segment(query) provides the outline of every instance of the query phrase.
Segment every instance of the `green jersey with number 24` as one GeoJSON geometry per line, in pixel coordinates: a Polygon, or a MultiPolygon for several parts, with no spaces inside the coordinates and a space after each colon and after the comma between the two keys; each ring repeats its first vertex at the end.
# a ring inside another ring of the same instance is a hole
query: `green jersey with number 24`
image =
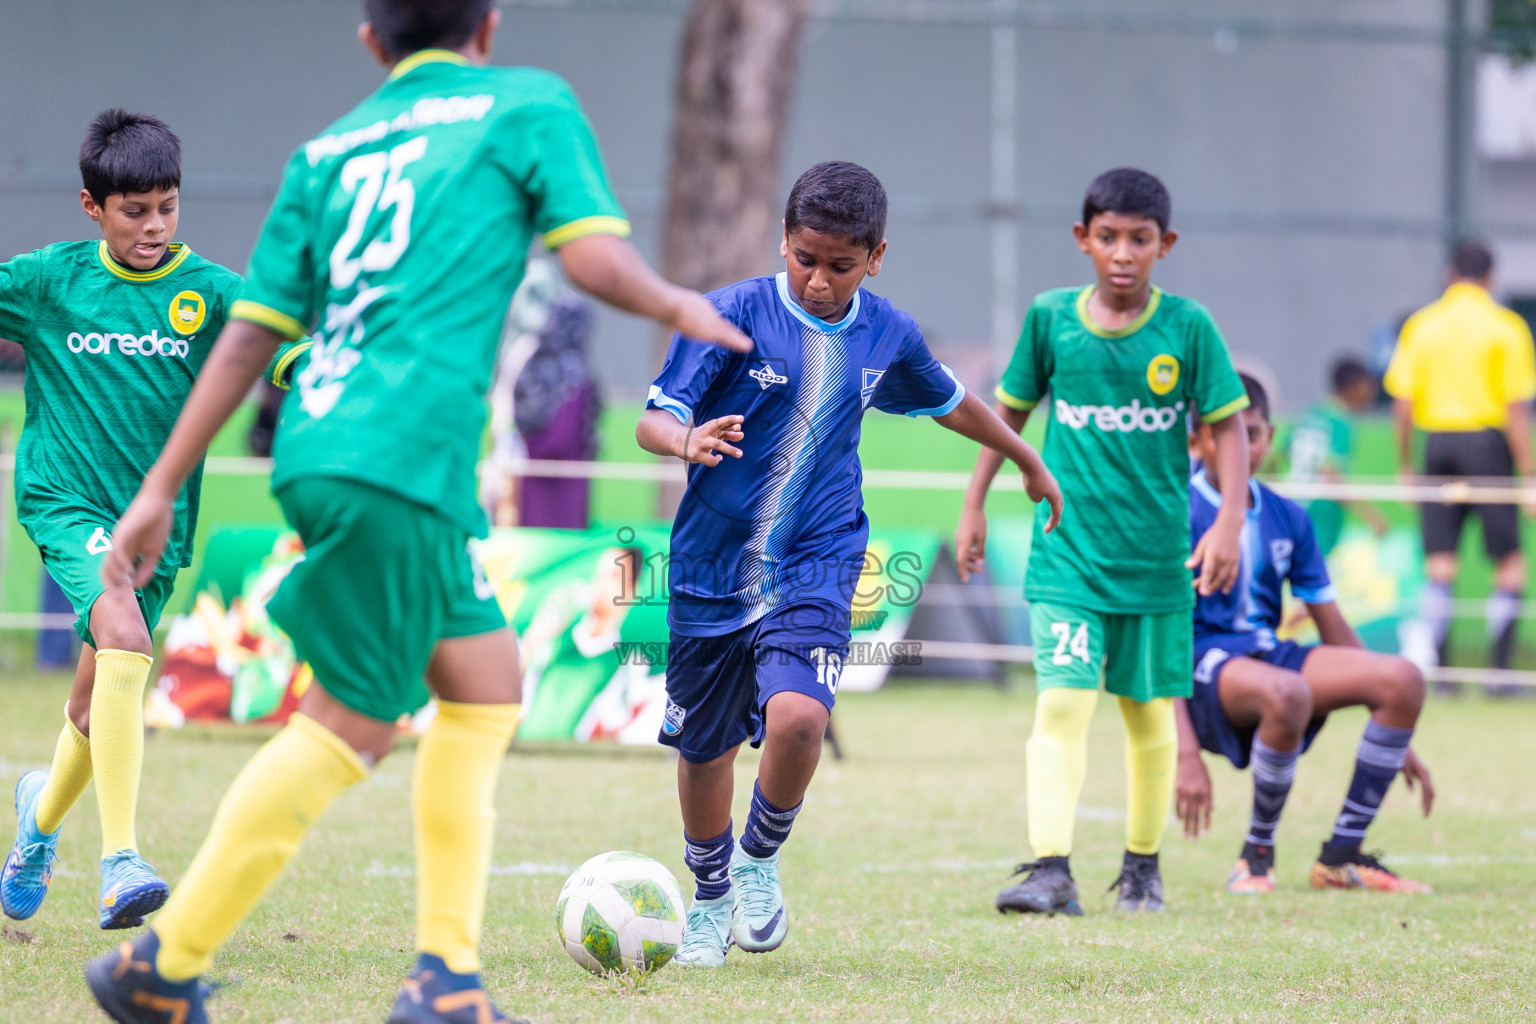
{"type": "Polygon", "coordinates": [[[274,442],[274,490],[303,475],[350,478],[412,499],[477,534],[486,528],[473,486],[489,386],[504,313],[524,270],[527,250],[536,231],[551,249],[587,234],[627,235],[630,228],[609,188],[592,132],[567,84],[542,69],[471,67],[457,54],[429,49],[401,61],[382,88],[294,154],[253,255],[244,292],[230,314],[292,337],[314,332],[309,364],[297,375],[274,442]]]}

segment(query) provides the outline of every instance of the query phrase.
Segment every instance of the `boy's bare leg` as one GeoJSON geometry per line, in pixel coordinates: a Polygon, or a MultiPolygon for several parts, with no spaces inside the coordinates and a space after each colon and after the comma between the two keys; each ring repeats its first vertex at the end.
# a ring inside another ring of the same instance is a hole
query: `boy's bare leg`
{"type": "Polygon", "coordinates": [[[734,761],[741,747],[737,746],[711,761],[698,763],[678,758],[678,786],[682,818],[687,837],[713,837],[729,831],[731,821],[731,805],[734,793],[734,761]]]}
{"type": "Polygon", "coordinates": [[[824,744],[826,727],[831,713],[821,701],[796,691],[783,691],[771,696],[765,707],[765,733],[762,758],[759,769],[758,785],[762,795],[772,804],[782,808],[794,808],[799,806],[814,774],[824,744]]]}
{"type": "Polygon", "coordinates": [[[72,686],[67,713],[68,718],[82,735],[89,737],[90,706],[96,671],[96,660],[97,650],[89,644],[83,643],[72,686]]]}
{"type": "Polygon", "coordinates": [[[1365,706],[1371,710],[1373,720],[1393,728],[1410,730],[1415,727],[1424,702],[1425,688],[1422,673],[1407,659],[1357,648],[1324,645],[1313,649],[1301,671],[1311,691],[1316,715],[1353,706],[1365,706]]]}

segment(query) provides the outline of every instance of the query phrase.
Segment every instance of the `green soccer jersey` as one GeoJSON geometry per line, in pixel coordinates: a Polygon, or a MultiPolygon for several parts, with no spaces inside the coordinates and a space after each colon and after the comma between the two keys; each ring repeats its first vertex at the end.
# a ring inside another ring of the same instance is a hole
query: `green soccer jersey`
{"type": "MultiPolygon", "coordinates": [[[[158,456],[238,292],[241,277],[176,243],[169,247],[168,259],[157,269],[139,272],[115,263],[101,240],[59,243],[0,264],[0,335],[23,345],[26,357],[24,425],[16,453],[16,501],[19,521],[41,548],[53,527],[85,520],[110,528],[135,495],[143,477],[158,456]]],[[[190,564],[201,472],[200,466],[177,496],[174,523],[162,564],[172,568],[190,564]]],[[[109,544],[105,532],[88,543],[109,544]]]]}
{"type": "Polygon", "coordinates": [[[1020,339],[995,395],[1004,404],[1017,409],[1033,409],[1049,392],[1053,403],[1042,456],[1060,481],[1065,505],[1062,522],[1048,538],[1043,533],[1044,516],[1037,516],[1025,587],[1028,600],[1072,605],[1106,613],[1154,614],[1192,607],[1190,573],[1182,566],[1190,553],[1186,416],[1192,407],[1212,422],[1230,416],[1248,403],[1215,323],[1199,303],[1153,289],[1146,309],[1134,322],[1112,332],[1093,323],[1086,310],[1091,288],[1051,290],[1037,297],[1026,315],[1020,339]]]}
{"type": "MultiPolygon", "coordinates": [[[[1299,482],[1318,482],[1330,473],[1344,475],[1350,471],[1353,447],[1353,425],[1348,411],[1336,397],[1329,397],[1311,409],[1292,429],[1287,446],[1289,461],[1288,479],[1299,482]]],[[[1336,546],[1343,529],[1344,509],[1337,501],[1315,500],[1302,503],[1312,520],[1318,544],[1326,555],[1336,546]]]]}
{"type": "Polygon", "coordinates": [[[486,415],[484,406],[506,308],[522,275],[529,243],[537,231],[550,249],[593,232],[628,235],[629,226],[610,190],[590,128],[568,86],[556,75],[538,69],[478,67],[447,51],[422,51],[399,63],[381,89],[293,155],[250,264],[246,288],[231,314],[294,338],[314,330],[309,365],[297,375],[274,441],[274,490],[302,476],[353,478],[427,506],[476,534],[485,531],[473,481],[486,415]]]}

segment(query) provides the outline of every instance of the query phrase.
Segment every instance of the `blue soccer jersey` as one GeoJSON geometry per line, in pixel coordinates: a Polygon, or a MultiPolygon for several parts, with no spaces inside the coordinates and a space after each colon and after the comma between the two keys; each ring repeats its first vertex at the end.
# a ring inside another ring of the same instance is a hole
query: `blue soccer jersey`
{"type": "MultiPolygon", "coordinates": [[[[1337,599],[1322,552],[1316,542],[1311,522],[1303,508],[1254,480],[1249,482],[1252,499],[1241,533],[1241,568],[1232,591],[1197,598],[1194,614],[1194,636],[1197,654],[1214,647],[1242,654],[1272,650],[1277,644],[1275,633],[1282,619],[1282,585],[1288,581],[1294,597],[1312,605],[1337,599]]],[[[1201,469],[1190,481],[1190,523],[1192,540],[1198,540],[1215,521],[1222,498],[1201,469]]]]}
{"type": "Polygon", "coordinates": [[[708,295],[720,312],[753,340],[755,348],[745,355],[675,337],[646,403],[691,424],[737,413],[744,417],[741,459],[725,457],[718,466],[689,465],[687,488],[673,525],[668,573],[670,628],[686,636],[721,636],[746,626],[786,602],[825,606],[846,618],[866,547],[868,522],[863,511],[858,443],[865,408],[906,415],[943,416],[957,407],[966,392],[946,367],[932,356],[914,320],[881,297],[860,289],[843,319],[832,324],[806,313],[790,294],[786,273],[739,282],[708,295]]]}

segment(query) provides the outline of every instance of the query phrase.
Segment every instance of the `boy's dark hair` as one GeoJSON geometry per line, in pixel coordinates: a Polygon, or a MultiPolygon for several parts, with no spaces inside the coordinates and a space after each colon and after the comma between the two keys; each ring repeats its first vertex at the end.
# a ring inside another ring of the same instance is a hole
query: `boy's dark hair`
{"type": "Polygon", "coordinates": [[[1491,274],[1494,264],[1492,253],[1484,243],[1474,240],[1460,240],[1454,247],[1451,260],[1452,268],[1457,277],[1469,280],[1482,280],[1491,274]]]}
{"type": "Polygon", "coordinates": [[[79,151],[79,166],[83,187],[99,205],[104,205],[109,195],[180,188],[181,175],[179,139],[163,121],[153,116],[113,108],[98,114],[88,129],[79,151]]]}
{"type": "Polygon", "coordinates": [[[1375,382],[1375,376],[1361,359],[1353,356],[1342,356],[1335,361],[1331,369],[1331,379],[1332,389],[1335,394],[1340,394],[1362,380],[1375,382]]]}
{"type": "Polygon", "coordinates": [[[872,251],[884,240],[888,206],[887,195],[879,180],[867,169],[857,164],[843,161],[827,161],[815,165],[801,174],[790,191],[784,214],[786,235],[805,227],[820,233],[841,237],[872,251]]]}
{"type": "Polygon", "coordinates": [[[438,48],[456,50],[468,42],[475,31],[493,8],[494,0],[364,0],[366,18],[392,58],[400,58],[424,49],[438,48]]]}
{"type": "Polygon", "coordinates": [[[1167,231],[1171,220],[1171,199],[1167,190],[1158,178],[1140,169],[1121,167],[1101,173],[1090,185],[1084,198],[1081,223],[1085,226],[1090,225],[1094,216],[1106,212],[1134,216],[1141,216],[1154,220],[1162,231],[1167,231]]]}
{"type": "Polygon", "coordinates": [[[1270,407],[1268,395],[1263,386],[1256,378],[1246,373],[1237,374],[1244,387],[1249,403],[1248,409],[1261,415],[1265,422],[1270,422],[1270,407]]]}

